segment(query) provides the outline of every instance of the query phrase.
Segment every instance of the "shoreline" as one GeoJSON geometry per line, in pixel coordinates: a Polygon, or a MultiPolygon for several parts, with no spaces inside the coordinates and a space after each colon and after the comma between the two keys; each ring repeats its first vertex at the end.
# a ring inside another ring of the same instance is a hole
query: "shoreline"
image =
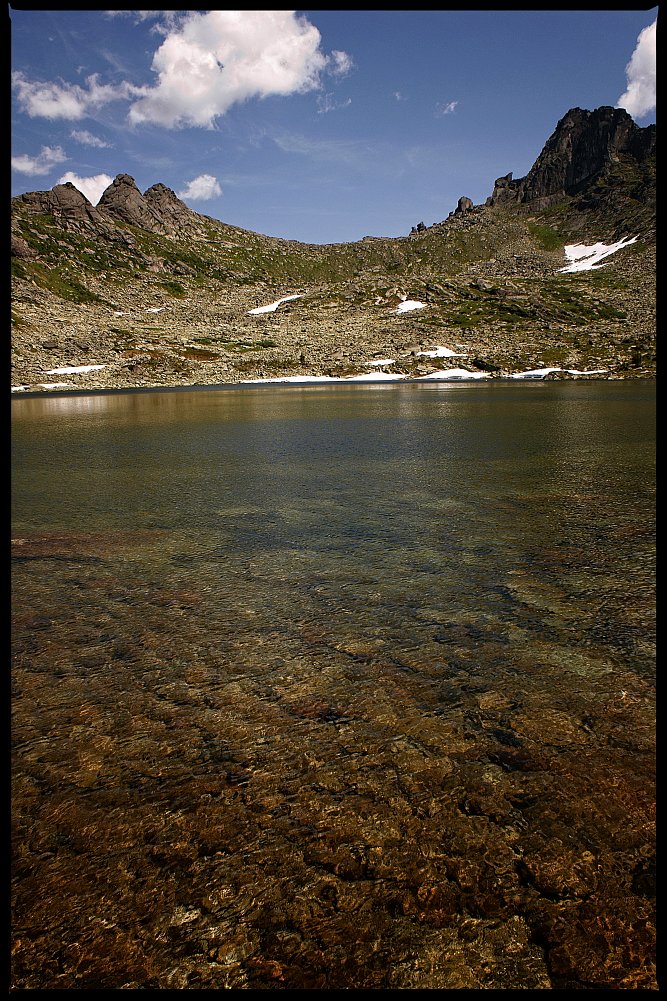
{"type": "Polygon", "coordinates": [[[573,373],[567,370],[551,369],[548,374],[521,373],[511,374],[470,374],[469,378],[461,375],[447,377],[437,374],[421,376],[360,377],[356,376],[340,377],[321,375],[306,375],[300,377],[270,378],[229,382],[191,383],[113,386],[57,386],[11,387],[10,399],[14,399],[67,396],[123,394],[146,392],[224,390],[287,387],[381,386],[390,385],[426,385],[439,384],[456,385],[512,383],[599,382],[640,382],[655,381],[657,377],[655,372],[645,372],[637,375],[623,376],[610,372],[573,373]]]}

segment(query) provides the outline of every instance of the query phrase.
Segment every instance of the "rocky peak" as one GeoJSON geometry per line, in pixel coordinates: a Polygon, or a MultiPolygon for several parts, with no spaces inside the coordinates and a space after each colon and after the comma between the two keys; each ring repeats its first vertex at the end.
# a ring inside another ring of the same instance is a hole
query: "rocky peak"
{"type": "Polygon", "coordinates": [[[173,190],[161,183],[154,184],[142,195],[133,178],[127,174],[119,174],[104,192],[98,204],[101,209],[132,225],[160,234],[172,236],[188,229],[192,224],[195,215],[177,196],[173,190]]]}
{"type": "Polygon", "coordinates": [[[134,179],[129,174],[119,174],[105,190],[98,203],[98,207],[120,218],[127,223],[149,230],[154,230],[159,221],[151,205],[146,200],[138,188],[134,179]]]}
{"type": "Polygon", "coordinates": [[[461,196],[458,200],[457,207],[454,214],[463,214],[470,211],[474,208],[474,204],[470,198],[466,196],[461,196]]]}
{"type": "Polygon", "coordinates": [[[191,226],[194,220],[195,215],[178,197],[172,189],[161,183],[157,183],[148,189],[144,195],[145,200],[159,219],[162,227],[160,231],[168,235],[172,235],[191,226]]]}
{"type": "Polygon", "coordinates": [[[100,228],[103,224],[102,216],[79,189],[70,182],[56,185],[49,191],[28,192],[16,197],[12,201],[30,214],[44,214],[53,216],[65,230],[90,230],[100,228]]]}
{"type": "Polygon", "coordinates": [[[486,203],[491,205],[510,202],[537,203],[536,207],[545,206],[555,199],[579,193],[622,155],[627,155],[639,161],[647,158],[655,150],[655,126],[638,127],[626,110],[604,106],[592,111],[573,108],[561,119],[526,177],[513,181],[511,173],[496,180],[493,193],[486,203]]]}

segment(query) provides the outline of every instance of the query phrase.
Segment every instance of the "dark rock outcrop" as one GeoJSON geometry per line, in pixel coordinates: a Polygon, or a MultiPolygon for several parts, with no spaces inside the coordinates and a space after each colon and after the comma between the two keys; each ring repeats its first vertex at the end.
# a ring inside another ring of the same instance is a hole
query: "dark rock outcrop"
{"type": "Polygon", "coordinates": [[[623,156],[639,161],[646,160],[655,149],[655,126],[638,127],[626,110],[604,106],[591,112],[577,108],[572,109],[561,119],[526,177],[513,181],[511,173],[497,179],[487,204],[530,203],[536,207],[544,207],[562,197],[576,195],[592,183],[623,156]]]}
{"type": "Polygon", "coordinates": [[[475,207],[471,199],[465,196],[459,198],[455,212],[455,214],[462,214],[470,211],[475,207]]]}
{"type": "Polygon", "coordinates": [[[494,205],[518,201],[518,197],[519,189],[522,179],[513,180],[512,172],[501,177],[497,178],[494,184],[493,194],[487,198],[486,205],[494,205]]]}

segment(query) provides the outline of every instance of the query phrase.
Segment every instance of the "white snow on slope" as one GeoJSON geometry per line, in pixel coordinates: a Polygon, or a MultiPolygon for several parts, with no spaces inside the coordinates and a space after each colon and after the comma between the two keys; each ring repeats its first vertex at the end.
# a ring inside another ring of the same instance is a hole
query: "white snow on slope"
{"type": "Polygon", "coordinates": [[[422,381],[470,379],[480,379],[489,378],[489,374],[481,372],[474,372],[459,368],[443,370],[430,373],[424,376],[418,377],[418,381],[422,381]]]}
{"type": "Polygon", "coordinates": [[[559,269],[559,272],[567,272],[571,273],[597,269],[606,265],[597,263],[622,248],[635,242],[638,236],[626,239],[622,239],[615,244],[607,245],[600,243],[593,245],[578,244],[565,246],[564,251],[567,259],[571,262],[568,266],[559,269]]]}
{"type": "Polygon", "coordinates": [[[247,311],[247,315],[256,315],[275,311],[281,303],[289,301],[303,296],[303,294],[294,294],[282,298],[270,304],[252,309],[247,311]]]}
{"type": "Polygon", "coordinates": [[[440,357],[464,357],[468,352],[458,353],[446,347],[438,346],[435,348],[430,350],[417,352],[417,356],[424,356],[433,358],[440,357]]]}
{"type": "Polygon", "coordinates": [[[507,377],[514,379],[544,379],[549,373],[562,371],[572,375],[587,375],[602,374],[608,371],[607,369],[602,369],[585,371],[564,369],[553,367],[547,367],[547,368],[531,370],[519,373],[511,374],[507,377]]]}
{"type": "Polygon", "coordinates": [[[56,368],[51,370],[47,370],[46,374],[52,375],[59,374],[79,374],[102,369],[107,366],[104,364],[96,364],[92,365],[74,366],[56,368]]]}
{"type": "Polygon", "coordinates": [[[487,373],[472,372],[462,369],[450,369],[433,372],[428,375],[412,379],[403,374],[395,374],[380,372],[351,376],[292,376],[263,378],[243,381],[242,385],[273,383],[323,383],[376,382],[386,381],[401,382],[409,382],[427,380],[455,380],[489,378],[487,373]]]}
{"type": "Polygon", "coordinates": [[[395,312],[398,314],[418,309],[424,308],[426,305],[425,303],[418,301],[410,300],[406,300],[400,303],[395,312]]]}

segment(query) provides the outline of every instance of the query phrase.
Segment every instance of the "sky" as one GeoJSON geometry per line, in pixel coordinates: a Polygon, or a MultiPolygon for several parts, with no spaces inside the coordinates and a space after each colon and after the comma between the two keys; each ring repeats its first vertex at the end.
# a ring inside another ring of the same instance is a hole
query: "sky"
{"type": "Polygon", "coordinates": [[[571,108],[624,107],[640,127],[655,123],[655,49],[657,7],[604,10],[188,11],[38,10],[10,7],[12,119],[12,196],[72,181],[95,205],[105,187],[121,172],[132,176],[142,192],[157,182],[167,185],[194,211],[258,233],[317,244],[406,235],[420,222],[430,225],[447,217],[462,195],[481,205],[492,192],[495,178],[512,171],[515,178],[526,175],[562,116],[571,108]]]}

